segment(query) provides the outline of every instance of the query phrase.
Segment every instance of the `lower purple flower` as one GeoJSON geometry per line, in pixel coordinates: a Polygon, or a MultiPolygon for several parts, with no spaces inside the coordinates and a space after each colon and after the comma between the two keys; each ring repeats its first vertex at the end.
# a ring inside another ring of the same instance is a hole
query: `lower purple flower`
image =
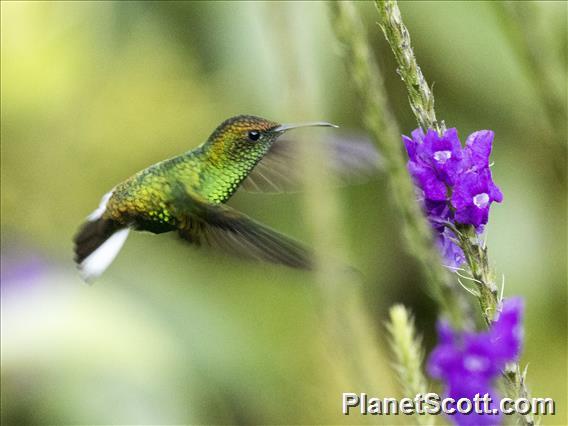
{"type": "MultiPolygon", "coordinates": [[[[499,396],[495,390],[495,381],[508,362],[516,361],[519,357],[522,341],[522,324],[523,302],[521,298],[513,298],[503,302],[501,314],[488,331],[478,333],[466,332],[456,332],[445,321],[438,324],[439,343],[430,355],[428,362],[428,371],[431,376],[444,382],[445,386],[444,392],[446,397],[453,398],[456,402],[461,398],[467,398],[471,400],[478,394],[482,397],[487,393],[491,398],[495,409],[499,396]]],[[[500,422],[499,416],[488,414],[461,414],[457,412],[449,416],[456,425],[494,425],[500,422]]]]}

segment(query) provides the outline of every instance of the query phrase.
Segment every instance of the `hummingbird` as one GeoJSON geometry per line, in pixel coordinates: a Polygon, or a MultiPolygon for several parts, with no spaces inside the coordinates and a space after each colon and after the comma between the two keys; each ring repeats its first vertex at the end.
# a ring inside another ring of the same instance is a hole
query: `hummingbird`
{"type": "MultiPolygon", "coordinates": [[[[75,260],[82,278],[89,283],[98,278],[108,267],[119,253],[131,230],[146,231],[156,234],[177,232],[184,241],[195,246],[207,246],[246,258],[279,264],[294,268],[312,269],[313,256],[310,251],[297,241],[278,232],[225,204],[239,188],[253,192],[278,192],[295,190],[301,180],[299,169],[295,163],[298,150],[290,141],[277,139],[288,131],[303,127],[339,127],[327,122],[315,122],[296,124],[282,124],[252,115],[239,115],[226,120],[219,125],[204,143],[180,155],[157,163],[135,174],[116,186],[102,197],[99,207],[90,214],[74,238],[75,260]]],[[[345,175],[348,182],[376,168],[378,155],[371,144],[349,144],[345,141],[337,140],[330,144],[334,153],[332,159],[338,175],[345,175]]]]}

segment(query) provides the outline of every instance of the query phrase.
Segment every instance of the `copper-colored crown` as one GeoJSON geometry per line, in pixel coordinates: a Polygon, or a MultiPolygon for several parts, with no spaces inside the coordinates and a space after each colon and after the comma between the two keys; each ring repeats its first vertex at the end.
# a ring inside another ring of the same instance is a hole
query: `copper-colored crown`
{"type": "Polygon", "coordinates": [[[280,124],[260,117],[249,115],[239,115],[226,120],[218,126],[211,136],[210,139],[214,140],[220,138],[222,138],[227,135],[239,135],[252,130],[256,130],[262,132],[278,127],[280,124]]]}

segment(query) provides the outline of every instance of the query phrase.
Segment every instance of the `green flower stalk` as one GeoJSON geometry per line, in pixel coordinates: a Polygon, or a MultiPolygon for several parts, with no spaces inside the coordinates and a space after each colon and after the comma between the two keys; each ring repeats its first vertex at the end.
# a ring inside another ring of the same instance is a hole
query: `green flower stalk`
{"type": "Polygon", "coordinates": [[[399,65],[397,71],[406,86],[411,107],[420,125],[424,129],[433,128],[439,133],[443,133],[444,127],[443,121],[440,125],[437,120],[434,108],[434,97],[416,60],[411,44],[410,35],[408,30],[403,23],[401,15],[396,2],[388,2],[377,1],[376,5],[383,20],[379,23],[399,65]]]}
{"type": "Polygon", "coordinates": [[[467,309],[460,298],[457,287],[452,283],[449,272],[443,267],[440,255],[436,247],[433,233],[416,200],[415,190],[406,169],[405,159],[400,142],[400,132],[395,119],[388,106],[380,69],[369,47],[361,20],[351,2],[329,2],[332,21],[337,38],[341,45],[346,66],[363,104],[363,117],[365,126],[378,145],[385,160],[385,171],[403,223],[403,231],[409,252],[418,260],[427,279],[429,291],[455,324],[460,324],[464,319],[464,313],[467,309]]]}
{"type": "MultiPolygon", "coordinates": [[[[419,124],[426,131],[431,128],[439,131],[446,131],[437,124],[434,108],[434,97],[418,65],[411,45],[409,32],[404,24],[396,1],[375,1],[380,18],[379,24],[390,46],[399,65],[398,73],[408,89],[410,103],[419,124]]],[[[464,252],[471,277],[467,277],[478,285],[479,292],[478,297],[481,305],[483,317],[488,325],[492,322],[497,311],[500,302],[497,288],[493,280],[494,274],[489,266],[487,254],[487,249],[474,242],[475,232],[474,227],[467,226],[451,227],[458,240],[458,244],[464,252]]]]}
{"type": "MultiPolygon", "coordinates": [[[[321,342],[331,355],[323,361],[332,363],[325,375],[341,384],[342,388],[362,388],[378,394],[384,393],[385,380],[368,373],[386,360],[386,356],[371,336],[377,335],[376,325],[368,314],[362,295],[357,287],[361,276],[348,270],[336,260],[346,258],[347,254],[342,251],[342,234],[329,231],[341,229],[341,210],[336,192],[332,190],[323,190],[329,177],[321,162],[312,160],[325,155],[324,146],[316,143],[317,133],[310,137],[310,143],[297,144],[300,153],[298,167],[302,176],[305,214],[308,227],[312,234],[312,244],[314,248],[314,279],[320,290],[317,294],[318,318],[321,328],[321,342]]],[[[285,94],[283,104],[287,106],[288,115],[311,116],[322,114],[324,106],[321,102],[321,86],[317,60],[314,64],[316,46],[311,25],[314,17],[310,13],[320,13],[320,7],[298,7],[292,2],[253,2],[249,4],[261,13],[260,20],[269,26],[273,16],[280,16],[280,24],[273,28],[266,28],[266,33],[274,36],[271,47],[272,61],[285,71],[275,83],[280,95],[285,94]],[[283,61],[282,50],[291,52],[290,57],[283,61]]],[[[345,156],[346,151],[342,149],[337,158],[345,156]]],[[[291,171],[285,169],[284,173],[287,177],[291,171]]]]}
{"type": "MultiPolygon", "coordinates": [[[[423,131],[417,132],[414,139],[436,138],[427,131],[434,128],[441,137],[448,137],[445,128],[437,123],[434,108],[434,99],[430,89],[416,61],[410,42],[409,32],[404,24],[396,1],[375,1],[380,19],[379,24],[398,62],[398,73],[408,88],[410,104],[423,131]]],[[[463,252],[469,276],[461,276],[475,284],[476,289],[470,292],[478,298],[483,318],[489,328],[494,324],[503,305],[494,280],[495,274],[490,266],[485,245],[478,242],[476,228],[486,223],[487,217],[475,219],[466,212],[471,212],[463,202],[463,194],[452,194],[452,208],[463,208],[465,213],[461,212],[469,221],[457,223],[447,222],[443,224],[451,229],[455,236],[455,241],[463,252]]],[[[528,395],[524,376],[520,372],[518,364],[507,370],[504,376],[508,381],[508,392],[512,399],[528,395]]],[[[478,208],[482,206],[488,210],[488,202],[499,201],[502,196],[491,180],[490,171],[484,182],[483,198],[472,197],[478,208]]],[[[474,146],[473,141],[465,149],[473,150],[473,160],[479,160],[480,150],[474,146]]],[[[416,148],[405,141],[412,162],[412,156],[419,157],[418,153],[412,150],[416,148]]],[[[525,416],[518,416],[524,424],[534,424],[532,418],[525,416]]],[[[477,183],[465,184],[462,192],[466,193],[477,183]]],[[[489,145],[489,150],[482,153],[488,157],[490,150],[490,143],[485,142],[484,148],[489,145]]],[[[453,150],[437,151],[433,154],[456,152],[453,150]]],[[[428,190],[435,194],[435,189],[430,184],[428,190]]],[[[423,170],[416,170],[417,176],[423,170]]],[[[445,164],[446,159],[440,163],[445,164]]]]}
{"type": "MultiPolygon", "coordinates": [[[[390,335],[390,345],[396,360],[394,367],[398,374],[399,380],[405,396],[411,397],[420,394],[424,395],[428,393],[427,381],[422,371],[422,366],[424,355],[420,338],[417,334],[414,326],[414,322],[410,313],[403,305],[394,305],[390,310],[390,320],[386,325],[390,335]]],[[[431,425],[434,423],[431,416],[418,414],[414,417],[416,424],[423,425],[431,425]]]]}

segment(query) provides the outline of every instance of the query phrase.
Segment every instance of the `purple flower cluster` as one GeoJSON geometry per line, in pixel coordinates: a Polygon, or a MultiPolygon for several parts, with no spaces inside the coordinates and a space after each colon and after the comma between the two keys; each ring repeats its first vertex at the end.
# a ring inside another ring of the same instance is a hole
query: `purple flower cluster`
{"type": "MultiPolygon", "coordinates": [[[[467,398],[473,400],[477,393],[482,397],[487,393],[492,399],[494,409],[498,399],[494,387],[495,378],[499,376],[507,362],[516,361],[519,356],[523,337],[522,321],[523,307],[523,301],[519,298],[511,298],[504,302],[498,320],[494,322],[488,331],[478,333],[456,332],[445,321],[438,324],[439,343],[430,355],[428,362],[428,372],[432,377],[442,380],[445,384],[445,395],[457,401],[461,398],[467,398]]],[[[490,425],[499,423],[499,418],[495,415],[464,415],[456,412],[451,419],[458,425],[490,425]]]]}
{"type": "Polygon", "coordinates": [[[402,136],[409,158],[407,166],[415,184],[422,191],[424,207],[433,226],[439,233],[440,249],[452,266],[459,266],[464,260],[463,252],[452,241],[451,236],[445,229],[443,222],[449,221],[457,224],[473,225],[478,233],[483,232],[483,227],[488,221],[489,210],[492,202],[501,202],[503,198],[502,193],[492,180],[489,161],[494,133],[488,130],[477,131],[467,138],[466,146],[462,148],[456,128],[449,128],[441,136],[431,128],[426,134],[420,129],[413,130],[412,137],[402,136]]]}

